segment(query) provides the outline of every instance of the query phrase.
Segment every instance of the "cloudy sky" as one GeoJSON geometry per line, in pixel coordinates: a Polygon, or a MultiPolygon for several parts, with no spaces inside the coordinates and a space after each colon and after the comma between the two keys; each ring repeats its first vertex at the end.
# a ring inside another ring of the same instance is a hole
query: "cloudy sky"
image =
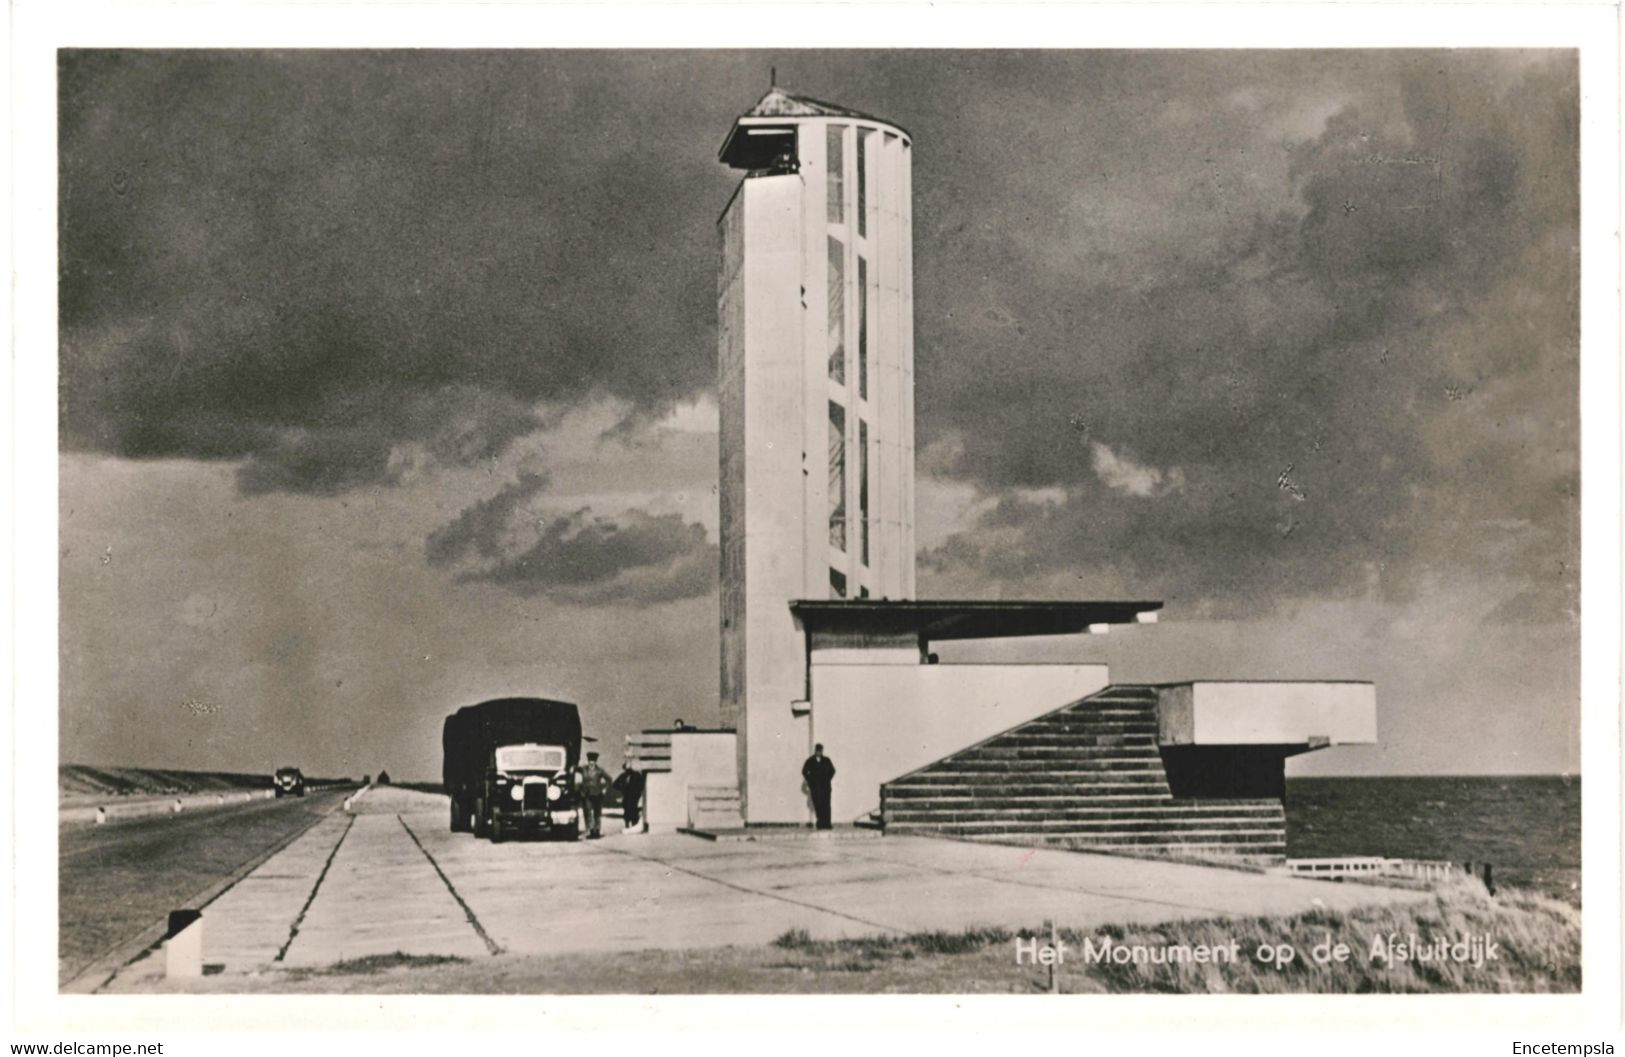
{"type": "Polygon", "coordinates": [[[920,592],[923,597],[1165,598],[1162,624],[1036,647],[1039,654],[1108,661],[1118,679],[1353,677],[1377,682],[1381,746],[1300,757],[1291,773],[1557,772],[1578,770],[1578,63],[1571,52],[77,52],[59,57],[62,760],[261,771],[289,761],[314,772],[432,777],[443,714],[482,697],[521,692],[577,699],[614,760],[627,730],[717,717],[715,220],[738,178],[714,158],[729,123],[765,90],[769,65],[791,89],[890,118],[913,133],[920,592]]]}

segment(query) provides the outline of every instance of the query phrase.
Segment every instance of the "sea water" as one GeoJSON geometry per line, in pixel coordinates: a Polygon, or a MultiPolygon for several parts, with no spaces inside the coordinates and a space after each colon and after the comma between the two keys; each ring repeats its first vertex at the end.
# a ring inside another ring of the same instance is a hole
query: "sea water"
{"type": "Polygon", "coordinates": [[[1496,885],[1517,885],[1579,904],[1581,785],[1579,777],[1446,777],[1288,778],[1286,785],[1287,855],[1291,857],[1369,855],[1491,864],[1496,885]]]}

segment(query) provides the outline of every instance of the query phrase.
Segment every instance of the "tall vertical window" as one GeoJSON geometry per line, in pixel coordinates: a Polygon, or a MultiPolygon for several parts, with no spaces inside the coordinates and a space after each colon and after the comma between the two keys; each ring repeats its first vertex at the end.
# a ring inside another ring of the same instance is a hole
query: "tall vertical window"
{"type": "Polygon", "coordinates": [[[845,384],[845,285],[844,270],[845,250],[844,243],[830,236],[827,240],[828,246],[827,292],[828,314],[828,376],[838,384],[845,384]]]}
{"type": "Polygon", "coordinates": [[[844,126],[831,125],[826,127],[826,161],[827,221],[833,224],[844,223],[844,126]]]}
{"type": "Polygon", "coordinates": [[[867,379],[868,327],[867,264],[865,257],[859,256],[857,288],[858,295],[858,332],[857,337],[858,359],[857,369],[858,375],[859,397],[868,400],[867,379]]]}
{"type": "Polygon", "coordinates": [[[869,505],[869,471],[867,422],[860,418],[858,435],[859,457],[859,481],[860,555],[862,564],[867,566],[869,562],[870,538],[869,505]]]}
{"type": "Polygon", "coordinates": [[[857,184],[857,231],[860,236],[866,235],[867,193],[867,175],[866,171],[867,143],[872,133],[859,129],[857,135],[856,176],[857,184]]]}
{"type": "Polygon", "coordinates": [[[844,552],[846,548],[846,480],[845,407],[831,400],[828,405],[829,415],[828,438],[828,485],[829,537],[831,546],[844,552]]]}

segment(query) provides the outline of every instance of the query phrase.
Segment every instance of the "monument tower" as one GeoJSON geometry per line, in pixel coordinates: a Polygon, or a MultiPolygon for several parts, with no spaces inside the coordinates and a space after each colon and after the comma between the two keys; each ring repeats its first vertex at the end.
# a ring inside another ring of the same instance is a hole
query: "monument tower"
{"type": "Polygon", "coordinates": [[[916,599],[910,136],[892,123],[774,88],[733,123],[719,157],[744,175],[722,216],[719,306],[721,731],[646,732],[679,818],[696,831],[811,821],[800,769],[815,742],[824,743],[838,769],[831,805],[839,822],[909,832],[1275,861],[1284,856],[1284,760],[1318,748],[1375,741],[1375,698],[1372,684],[1289,681],[1112,683],[1106,664],[1085,659],[1088,637],[1156,621],[1163,603],[1153,600],[916,599]],[[1003,640],[1000,661],[940,660],[932,645],[973,639],[1003,640]],[[1073,663],[1020,655],[1021,639],[1074,635],[1081,656],[1073,663]]]}
{"type": "Polygon", "coordinates": [[[886,121],[773,88],[734,124],[720,152],[721,161],[745,174],[719,221],[722,255],[719,289],[720,523],[722,563],[721,628],[722,722],[738,731],[740,793],[750,822],[802,822],[807,815],[798,769],[811,748],[805,635],[786,606],[791,599],[910,599],[915,591],[912,280],[909,135],[886,121]]]}

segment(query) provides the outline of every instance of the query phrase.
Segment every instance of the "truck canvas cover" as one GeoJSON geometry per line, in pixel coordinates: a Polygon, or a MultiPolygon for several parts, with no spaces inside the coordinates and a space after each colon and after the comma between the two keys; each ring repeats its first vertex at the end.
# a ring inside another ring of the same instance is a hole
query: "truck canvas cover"
{"type": "Polygon", "coordinates": [[[443,729],[443,779],[448,787],[476,780],[486,767],[492,751],[502,745],[529,743],[560,745],[567,751],[566,768],[573,769],[579,761],[581,730],[579,711],[574,704],[538,698],[502,698],[464,707],[446,719],[443,729]]]}

